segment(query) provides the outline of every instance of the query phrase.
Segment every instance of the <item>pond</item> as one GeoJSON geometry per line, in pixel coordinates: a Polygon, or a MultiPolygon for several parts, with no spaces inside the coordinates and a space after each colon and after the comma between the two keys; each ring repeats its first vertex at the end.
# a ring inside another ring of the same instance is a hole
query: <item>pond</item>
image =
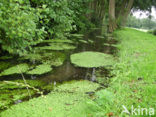
{"type": "MultiPolygon", "coordinates": [[[[24,78],[28,84],[32,86],[33,87],[28,87],[31,89],[36,88],[34,89],[38,89],[45,94],[49,93],[53,88],[53,87],[62,83],[65,81],[76,80],[82,80],[84,79],[91,80],[92,73],[93,71],[95,72],[92,68],[88,69],[80,67],[77,67],[71,63],[70,59],[70,55],[76,53],[87,51],[93,51],[100,52],[108,54],[115,56],[115,54],[117,50],[115,46],[116,42],[118,41],[114,40],[112,36],[106,37],[108,36],[102,36],[101,33],[101,29],[97,29],[86,33],[87,34],[81,35],[83,34],[72,34],[69,38],[72,42],[69,41],[65,42],[70,48],[68,49],[63,49],[67,47],[60,44],[56,44],[55,49],[54,47],[55,43],[63,43],[61,42],[54,42],[52,43],[53,47],[49,49],[49,45],[47,49],[48,41],[43,43],[36,44],[38,45],[34,47],[34,53],[36,53],[39,49],[44,50],[41,53],[42,56],[46,53],[48,53],[48,54],[44,58],[40,58],[40,56],[33,56],[30,60],[30,57],[26,59],[24,59],[21,57],[14,57],[10,59],[1,59],[1,64],[3,60],[3,62],[8,63],[8,66],[13,66],[22,63],[27,63],[33,67],[33,69],[36,64],[39,64],[39,60],[43,62],[41,63],[48,62],[50,65],[52,59],[54,62],[56,64],[51,64],[52,66],[52,70],[50,69],[51,72],[48,72],[43,75],[39,74],[32,74],[36,72],[37,71],[29,71],[28,74],[22,73],[23,74],[8,75],[2,76],[1,75],[0,80],[2,83],[0,85],[1,91],[0,93],[1,97],[0,101],[5,103],[0,105],[0,110],[2,110],[7,109],[10,105],[19,103],[25,100],[31,99],[27,93],[26,94],[27,90],[24,86],[20,86],[23,84],[15,84],[18,86],[14,86],[14,84],[7,84],[2,81],[15,81],[19,82],[23,81],[22,79],[24,78]],[[54,53],[53,60],[52,58],[48,57],[52,55],[50,53],[54,53]],[[61,58],[58,62],[57,57],[61,58]],[[19,94],[16,97],[15,94],[19,94]],[[9,92],[11,91],[12,93],[9,92]]],[[[107,69],[103,67],[101,67],[96,69],[96,75],[103,78],[107,77],[107,78],[111,77],[109,73],[110,69],[107,69]]],[[[30,91],[30,92],[32,96],[31,97],[41,96],[39,95],[41,94],[37,94],[34,90],[30,91]]],[[[38,66],[38,70],[42,73],[42,68],[46,66],[38,66]]],[[[106,81],[106,83],[102,85],[104,86],[108,86],[106,81]]],[[[46,70],[49,68],[45,68],[46,70]]]]}

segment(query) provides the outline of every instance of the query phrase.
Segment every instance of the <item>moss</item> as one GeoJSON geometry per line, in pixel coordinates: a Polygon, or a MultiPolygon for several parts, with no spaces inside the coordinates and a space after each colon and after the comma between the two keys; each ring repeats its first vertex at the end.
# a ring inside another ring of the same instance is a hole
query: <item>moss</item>
{"type": "Polygon", "coordinates": [[[113,61],[113,57],[110,55],[98,52],[97,52],[85,51],[87,52],[75,53],[77,54],[72,54],[70,58],[72,63],[80,67],[92,68],[93,67],[100,67],[105,66],[112,65],[114,60],[113,61]]]}
{"type": "Polygon", "coordinates": [[[11,67],[7,69],[2,72],[1,72],[0,76],[8,75],[17,74],[23,73],[29,70],[29,68],[28,64],[24,63],[22,64],[21,64],[11,67]]]}
{"type": "Polygon", "coordinates": [[[37,47],[34,49],[48,50],[69,50],[77,48],[73,45],[64,43],[50,43],[50,46],[37,47]]]}
{"type": "Polygon", "coordinates": [[[87,81],[74,81],[70,82],[67,82],[55,88],[56,89],[45,97],[40,97],[35,99],[29,100],[31,101],[21,103],[17,105],[12,106],[11,108],[1,113],[0,116],[3,117],[25,117],[32,116],[30,117],[42,116],[51,117],[54,115],[57,117],[65,117],[63,116],[71,117],[75,116],[76,117],[85,116],[89,114],[90,113],[86,113],[86,105],[84,102],[88,100],[89,98],[87,94],[85,93],[88,92],[95,91],[99,86],[98,84],[87,81]]]}
{"type": "Polygon", "coordinates": [[[47,73],[51,71],[52,71],[51,65],[43,64],[36,66],[36,68],[34,68],[34,69],[27,72],[25,73],[28,74],[35,75],[33,74],[38,75],[39,75],[47,73]]]}

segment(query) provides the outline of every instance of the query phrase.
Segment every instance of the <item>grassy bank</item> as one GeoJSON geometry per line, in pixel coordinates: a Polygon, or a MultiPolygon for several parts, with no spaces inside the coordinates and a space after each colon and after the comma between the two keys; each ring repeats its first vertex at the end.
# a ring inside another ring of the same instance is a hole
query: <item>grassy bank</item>
{"type": "MultiPolygon", "coordinates": [[[[103,111],[99,111],[96,113],[101,113],[103,112],[105,116],[109,116],[113,115],[119,117],[125,117],[134,116],[136,115],[142,117],[148,115],[146,116],[152,115],[152,111],[149,109],[152,108],[156,109],[156,104],[155,106],[156,98],[156,86],[155,88],[156,82],[156,36],[135,30],[126,28],[127,29],[119,30],[115,32],[114,33],[115,37],[119,40],[119,44],[117,45],[119,49],[118,58],[118,64],[117,62],[115,66],[114,64],[114,69],[112,73],[116,76],[113,78],[109,88],[108,87],[107,92],[112,93],[113,97],[109,103],[102,105],[103,111]],[[125,109],[123,109],[123,105],[125,106],[130,113],[130,115],[121,112],[125,109]],[[132,107],[137,109],[134,114],[133,112],[132,114],[132,107]],[[147,108],[147,110],[142,111],[142,108],[147,108]]],[[[96,100],[100,101],[105,101],[102,97],[96,100]]]]}

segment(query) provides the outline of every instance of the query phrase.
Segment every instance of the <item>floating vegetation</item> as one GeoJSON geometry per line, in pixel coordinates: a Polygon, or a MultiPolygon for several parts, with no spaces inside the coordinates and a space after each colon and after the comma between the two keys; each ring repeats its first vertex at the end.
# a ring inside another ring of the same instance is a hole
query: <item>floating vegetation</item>
{"type": "Polygon", "coordinates": [[[50,53],[43,53],[42,60],[41,62],[47,64],[54,66],[57,66],[55,67],[60,66],[64,63],[64,62],[66,58],[66,55],[64,53],[58,52],[52,52],[50,53]]]}
{"type": "Polygon", "coordinates": [[[55,115],[58,117],[63,117],[67,112],[69,117],[74,117],[71,115],[75,115],[76,114],[72,112],[78,112],[75,110],[78,110],[81,112],[85,109],[81,107],[84,107],[84,101],[87,101],[88,99],[88,94],[85,94],[89,92],[94,92],[96,89],[100,87],[100,85],[99,84],[83,80],[81,81],[74,81],[63,83],[62,85],[58,85],[60,86],[54,88],[53,92],[49,93],[46,97],[47,98],[41,97],[37,98],[30,100],[32,101],[24,102],[22,103],[17,105],[13,105],[12,107],[1,113],[0,112],[0,116],[5,117],[5,116],[10,117],[26,117],[31,115],[31,117],[34,117],[42,115],[43,116],[51,116],[55,115]],[[22,110],[22,111],[19,110],[23,109],[22,110]],[[54,107],[56,108],[53,108],[54,107]],[[80,110],[79,109],[82,109],[80,110]]]}
{"type": "Polygon", "coordinates": [[[94,41],[92,40],[88,40],[89,43],[94,43],[94,41]]]}
{"type": "Polygon", "coordinates": [[[20,64],[9,68],[0,73],[0,76],[8,75],[17,74],[24,73],[29,70],[29,68],[28,64],[24,63],[22,64],[20,64]]]}
{"type": "MultiPolygon", "coordinates": [[[[0,81],[0,89],[4,89],[2,90],[6,89],[4,90],[9,89],[7,90],[12,89],[13,90],[14,89],[18,89],[26,87],[24,86],[19,86],[21,85],[17,86],[19,85],[9,84],[5,83],[5,81],[0,81]]],[[[34,87],[40,87],[46,85],[44,82],[37,80],[26,80],[27,84],[34,87]]],[[[15,80],[11,81],[14,82],[17,83],[15,82],[20,83],[24,83],[24,81],[22,80],[15,80]]]]}
{"type": "Polygon", "coordinates": [[[2,56],[1,58],[0,56],[0,60],[5,60],[12,59],[14,57],[12,56],[2,56]]]}
{"type": "Polygon", "coordinates": [[[46,43],[54,43],[52,42],[57,43],[75,43],[71,40],[67,39],[53,39],[49,40],[44,40],[41,42],[46,43]]]}
{"type": "MultiPolygon", "coordinates": [[[[15,90],[11,90],[13,91],[2,89],[0,93],[0,110],[3,109],[7,109],[11,103],[12,104],[16,103],[14,104],[19,103],[23,101],[20,101],[26,97],[28,97],[28,93],[26,87],[25,89],[15,90]]],[[[30,94],[33,95],[36,93],[32,90],[30,90],[30,94]]]]}
{"type": "Polygon", "coordinates": [[[79,42],[87,44],[88,42],[85,40],[79,40],[79,42]]]}
{"type": "Polygon", "coordinates": [[[4,109],[8,108],[10,104],[18,103],[22,102],[22,100],[29,96],[28,93],[27,89],[26,88],[28,85],[30,93],[32,95],[38,94],[42,94],[42,92],[37,88],[41,88],[42,90],[49,91],[53,89],[54,85],[52,84],[47,85],[45,82],[38,80],[26,80],[27,84],[26,86],[26,83],[25,85],[23,80],[12,80],[14,81],[9,82],[11,81],[0,81],[0,90],[1,88],[0,96],[1,94],[0,99],[0,110],[3,109],[4,109]]]}
{"type": "Polygon", "coordinates": [[[96,36],[97,38],[104,39],[106,37],[102,36],[96,36]]]}
{"type": "Polygon", "coordinates": [[[48,50],[69,50],[77,48],[73,45],[68,44],[64,43],[50,43],[50,46],[37,47],[34,49],[48,50]]]}
{"type": "Polygon", "coordinates": [[[47,73],[51,71],[52,70],[51,65],[43,64],[36,66],[36,68],[30,71],[26,72],[28,74],[35,75],[33,74],[38,75],[39,75],[47,73]]]}
{"type": "Polygon", "coordinates": [[[27,59],[31,61],[35,61],[39,63],[48,64],[54,66],[58,66],[62,65],[65,59],[66,59],[66,55],[64,53],[58,52],[48,52],[40,50],[38,50],[38,53],[30,54],[28,54],[24,56],[21,58],[20,59],[20,60],[24,60],[27,59]]]}
{"type": "Polygon", "coordinates": [[[81,38],[85,35],[81,34],[70,34],[70,36],[78,38],[81,38]]]}
{"type": "Polygon", "coordinates": [[[76,66],[90,68],[95,67],[99,67],[111,65],[113,64],[113,57],[110,55],[98,52],[85,51],[87,52],[75,53],[77,54],[72,54],[70,58],[72,63],[76,65],[76,66]]]}
{"type": "Polygon", "coordinates": [[[117,45],[115,44],[104,43],[104,44],[102,45],[107,46],[117,47],[117,45]]]}
{"type": "Polygon", "coordinates": [[[27,59],[31,61],[36,60],[40,60],[41,61],[42,60],[42,56],[40,54],[36,53],[32,54],[34,53],[29,53],[31,54],[27,54],[21,58],[20,59],[20,60],[25,59],[27,59]]]}

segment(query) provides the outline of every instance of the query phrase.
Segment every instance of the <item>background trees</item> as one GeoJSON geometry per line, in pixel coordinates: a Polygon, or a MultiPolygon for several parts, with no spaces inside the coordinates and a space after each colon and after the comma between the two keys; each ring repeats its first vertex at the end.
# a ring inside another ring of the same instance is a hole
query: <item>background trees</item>
{"type": "Polygon", "coordinates": [[[148,30],[152,29],[156,29],[156,23],[155,19],[148,18],[138,19],[135,17],[130,15],[127,20],[127,22],[126,26],[131,27],[144,29],[148,29],[148,30]]]}
{"type": "MultiPolygon", "coordinates": [[[[114,6],[111,6],[109,5],[109,9],[113,9],[112,8],[112,7],[114,7],[113,10],[114,8],[115,10],[115,20],[116,24],[112,22],[114,22],[110,17],[109,20],[111,23],[109,23],[109,32],[113,32],[115,29],[115,28],[113,29],[111,28],[113,23],[114,24],[114,26],[113,27],[120,28],[118,27],[125,26],[127,18],[128,18],[128,16],[133,8],[133,10],[144,10],[151,11],[152,6],[153,7],[156,7],[156,3],[155,0],[145,0],[147,1],[139,0],[113,0],[115,1],[115,5],[114,6]]],[[[109,2],[111,5],[112,1],[112,0],[109,0],[109,2]]],[[[109,16],[111,16],[111,12],[109,12],[109,16]]]]}

